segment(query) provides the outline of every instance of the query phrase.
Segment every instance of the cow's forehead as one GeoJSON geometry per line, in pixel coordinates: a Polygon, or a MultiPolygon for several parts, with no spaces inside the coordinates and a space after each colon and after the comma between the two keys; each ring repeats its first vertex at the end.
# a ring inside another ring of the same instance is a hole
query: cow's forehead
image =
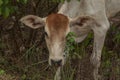
{"type": "Polygon", "coordinates": [[[46,22],[47,26],[46,26],[48,29],[51,36],[55,36],[56,35],[60,37],[61,35],[61,37],[65,35],[63,34],[66,34],[66,32],[69,26],[68,27],[69,21],[69,19],[67,18],[68,17],[61,14],[52,14],[48,16],[46,20],[46,22]]]}

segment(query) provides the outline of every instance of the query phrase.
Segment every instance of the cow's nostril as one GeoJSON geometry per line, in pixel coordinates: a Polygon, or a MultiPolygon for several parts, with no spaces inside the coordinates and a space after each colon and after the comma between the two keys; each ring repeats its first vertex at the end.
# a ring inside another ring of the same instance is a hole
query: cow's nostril
{"type": "Polygon", "coordinates": [[[53,65],[61,66],[62,64],[62,59],[60,60],[55,61],[57,60],[53,60],[51,59],[52,66],[53,65]]]}
{"type": "Polygon", "coordinates": [[[55,62],[52,58],[51,60],[51,63],[52,65],[56,63],[55,62]]]}
{"type": "Polygon", "coordinates": [[[58,60],[60,61],[57,61],[57,64],[60,66],[62,64],[62,60],[58,60]]]}

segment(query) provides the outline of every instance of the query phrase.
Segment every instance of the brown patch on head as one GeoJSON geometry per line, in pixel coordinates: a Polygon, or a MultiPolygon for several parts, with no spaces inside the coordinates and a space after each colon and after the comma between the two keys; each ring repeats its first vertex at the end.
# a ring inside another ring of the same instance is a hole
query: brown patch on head
{"type": "Polygon", "coordinates": [[[68,17],[61,14],[52,14],[48,16],[46,20],[46,23],[48,28],[50,32],[50,36],[54,37],[58,37],[56,36],[61,37],[65,37],[62,35],[65,35],[67,30],[68,30],[69,19],[67,18],[68,17]]]}

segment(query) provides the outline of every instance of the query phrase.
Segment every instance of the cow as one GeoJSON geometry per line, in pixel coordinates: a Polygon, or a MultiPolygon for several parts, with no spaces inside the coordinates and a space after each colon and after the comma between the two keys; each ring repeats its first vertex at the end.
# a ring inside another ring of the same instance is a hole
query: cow
{"type": "MultiPolygon", "coordinates": [[[[60,8],[57,14],[51,14],[44,18],[39,17],[34,15],[27,15],[20,19],[20,21],[29,27],[35,29],[43,27],[45,28],[45,38],[49,52],[49,64],[51,65],[54,63],[56,63],[62,66],[65,64],[65,55],[64,50],[65,48],[66,38],[65,38],[70,31],[75,33],[76,35],[75,41],[79,43],[83,41],[86,38],[90,31],[93,31],[94,35],[94,39],[93,48],[92,54],[90,58],[90,62],[92,63],[94,67],[93,74],[94,80],[98,80],[99,76],[98,75],[98,70],[100,66],[101,61],[101,57],[102,49],[104,45],[104,41],[106,36],[106,34],[110,26],[109,20],[108,19],[113,16],[120,11],[120,0],[79,0],[70,0],[70,2],[65,1],[60,8]]],[[[59,67],[57,72],[56,73],[56,80],[60,80],[60,67],[59,67]]]]}

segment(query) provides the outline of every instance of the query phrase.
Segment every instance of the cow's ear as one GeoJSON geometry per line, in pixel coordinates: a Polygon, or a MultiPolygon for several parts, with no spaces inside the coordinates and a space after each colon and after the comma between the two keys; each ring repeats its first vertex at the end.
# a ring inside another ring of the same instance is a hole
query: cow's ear
{"type": "Polygon", "coordinates": [[[70,26],[82,26],[80,27],[90,25],[91,22],[92,24],[95,20],[93,18],[86,16],[82,17],[80,17],[73,19],[70,20],[70,26]]]}
{"type": "Polygon", "coordinates": [[[45,26],[45,18],[41,18],[37,16],[32,15],[28,15],[23,17],[19,20],[27,26],[31,28],[35,29],[45,26]]]}

